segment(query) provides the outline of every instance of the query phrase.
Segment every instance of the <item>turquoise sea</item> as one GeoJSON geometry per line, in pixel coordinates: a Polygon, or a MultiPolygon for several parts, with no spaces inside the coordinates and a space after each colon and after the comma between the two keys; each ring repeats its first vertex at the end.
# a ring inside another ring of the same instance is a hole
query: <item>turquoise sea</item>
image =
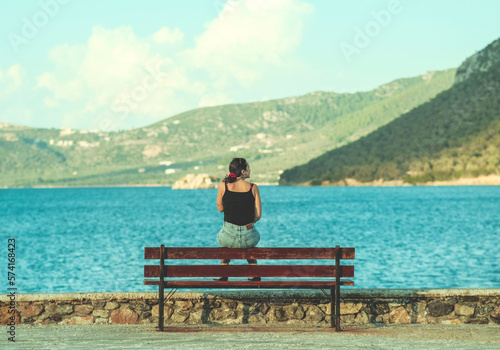
{"type": "MultiPolygon", "coordinates": [[[[261,235],[260,247],[319,247],[340,245],[356,247],[355,276],[356,288],[500,288],[500,187],[493,186],[407,187],[286,187],[262,186],[263,217],[256,225],[261,235]]],[[[16,242],[16,286],[21,293],[135,291],[155,290],[155,286],[143,286],[144,247],[164,245],[195,247],[200,246],[217,247],[216,236],[224,218],[216,209],[216,190],[173,190],[168,187],[121,187],[116,188],[6,189],[0,190],[0,226],[6,262],[7,258],[7,239],[14,238],[16,242]]],[[[218,263],[209,260],[201,262],[218,263]]]]}

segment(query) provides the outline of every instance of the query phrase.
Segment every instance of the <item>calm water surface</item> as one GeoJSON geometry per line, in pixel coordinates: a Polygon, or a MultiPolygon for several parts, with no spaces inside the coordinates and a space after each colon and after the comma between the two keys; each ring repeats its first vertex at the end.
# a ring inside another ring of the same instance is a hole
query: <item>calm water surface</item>
{"type": "MultiPolygon", "coordinates": [[[[263,204],[263,216],[257,226],[261,234],[260,247],[296,247],[351,246],[356,248],[355,273],[356,288],[500,288],[500,187],[364,187],[359,188],[281,187],[263,187],[261,193],[263,204]]],[[[217,247],[216,236],[224,218],[216,209],[216,190],[175,190],[159,187],[132,188],[5,189],[0,191],[0,228],[7,253],[7,238],[16,238],[16,274],[18,291],[27,293],[70,292],[146,291],[156,288],[143,285],[144,247],[161,245],[217,247]]]]}

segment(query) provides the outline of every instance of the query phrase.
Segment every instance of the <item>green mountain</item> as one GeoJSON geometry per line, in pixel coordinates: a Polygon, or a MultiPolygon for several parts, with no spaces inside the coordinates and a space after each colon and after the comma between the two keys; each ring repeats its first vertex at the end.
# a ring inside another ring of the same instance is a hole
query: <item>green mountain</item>
{"type": "Polygon", "coordinates": [[[442,71],[429,72],[422,76],[397,80],[381,86],[371,91],[354,93],[314,92],[303,96],[260,102],[226,105],[192,110],[166,119],[146,127],[116,132],[106,132],[94,130],[46,129],[24,127],[16,125],[0,124],[0,186],[18,187],[27,186],[64,186],[138,184],[170,184],[188,173],[205,173],[223,177],[230,159],[237,156],[246,157],[252,165],[254,182],[277,182],[283,170],[306,162],[334,148],[348,144],[398,118],[403,114],[428,101],[453,84],[455,69],[442,71]]]}
{"type": "Polygon", "coordinates": [[[348,145],[330,151],[312,160],[306,164],[289,169],[282,174],[280,181],[281,185],[302,184],[344,184],[346,179],[354,179],[360,182],[399,180],[411,184],[447,180],[493,174],[500,174],[500,38],[468,59],[458,68],[453,86],[449,89],[440,93],[430,101],[421,105],[366,136],[348,145]]]}

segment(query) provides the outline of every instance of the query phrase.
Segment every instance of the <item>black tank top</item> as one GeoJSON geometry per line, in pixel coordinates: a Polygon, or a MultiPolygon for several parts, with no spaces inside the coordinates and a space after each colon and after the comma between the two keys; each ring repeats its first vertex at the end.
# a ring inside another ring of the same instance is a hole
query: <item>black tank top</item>
{"type": "Polygon", "coordinates": [[[235,192],[228,190],[227,181],[225,185],[226,189],[222,199],[224,210],[224,221],[241,226],[254,222],[255,198],[252,192],[253,184],[252,182],[249,192],[235,192]]]}

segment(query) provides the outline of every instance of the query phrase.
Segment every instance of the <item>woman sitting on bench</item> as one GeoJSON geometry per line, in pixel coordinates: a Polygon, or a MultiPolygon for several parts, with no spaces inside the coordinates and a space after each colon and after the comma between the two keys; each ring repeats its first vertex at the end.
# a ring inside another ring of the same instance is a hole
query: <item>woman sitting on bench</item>
{"type": "MultiPolygon", "coordinates": [[[[217,236],[217,240],[221,247],[246,249],[255,247],[260,239],[260,235],[254,225],[261,217],[261,201],[259,189],[257,185],[246,181],[250,176],[250,167],[244,158],[234,158],[229,165],[229,173],[219,185],[217,199],[217,207],[220,212],[224,212],[224,221],[223,226],[217,236]]],[[[221,259],[221,265],[228,265],[231,259],[221,259]]],[[[251,259],[246,260],[252,265],[257,265],[257,260],[251,259]]],[[[223,277],[214,279],[221,281],[227,281],[228,277],[223,277]]],[[[248,278],[252,281],[260,281],[260,277],[248,278]]]]}

